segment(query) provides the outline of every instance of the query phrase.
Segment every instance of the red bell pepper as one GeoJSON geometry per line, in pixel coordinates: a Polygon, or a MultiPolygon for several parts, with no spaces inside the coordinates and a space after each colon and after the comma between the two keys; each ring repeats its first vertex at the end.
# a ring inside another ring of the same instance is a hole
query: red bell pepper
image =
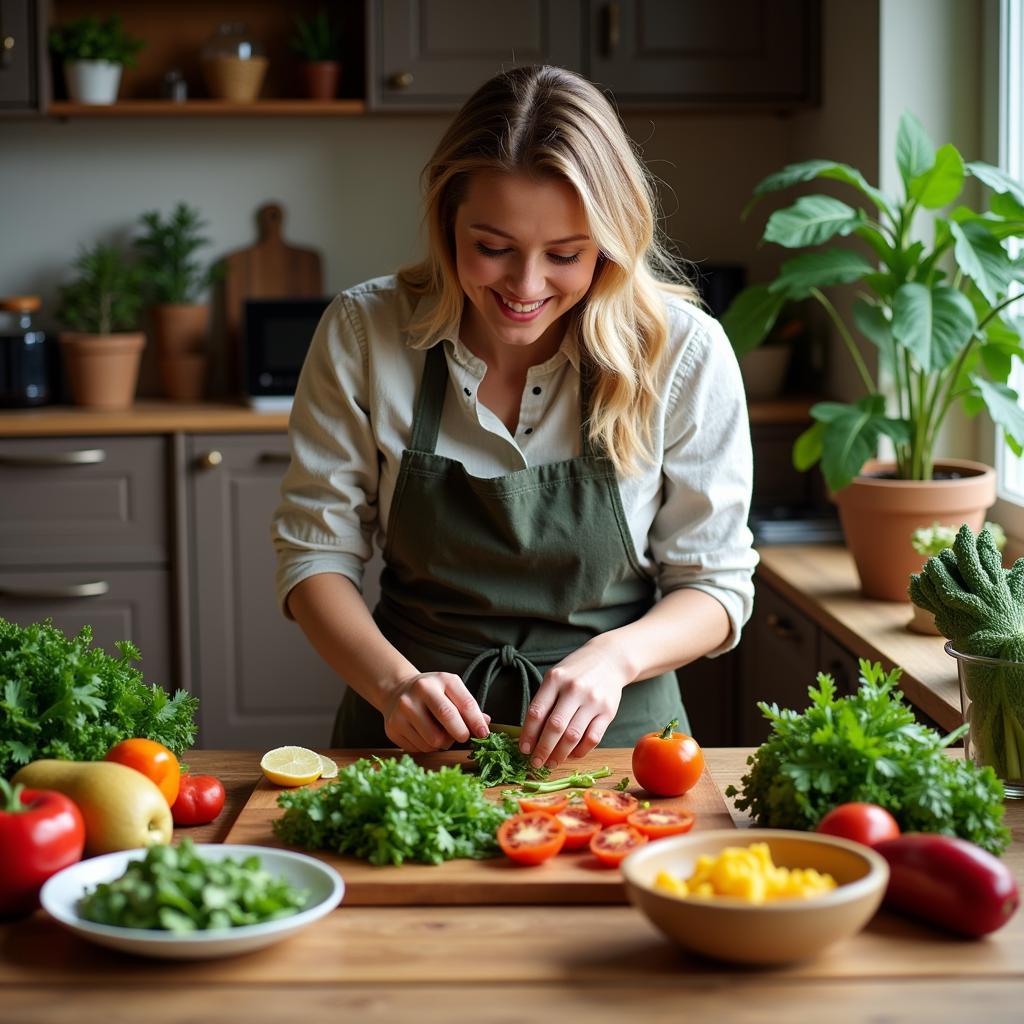
{"type": "Polygon", "coordinates": [[[5,780],[0,779],[0,917],[18,916],[29,913],[37,906],[39,889],[49,877],[65,867],[81,859],[85,841],[85,825],[79,808],[64,794],[47,790],[26,790],[20,784],[13,787],[5,780]]]}
{"type": "Polygon", "coordinates": [[[182,773],[178,795],[171,808],[173,821],[176,826],[201,825],[212,821],[220,814],[225,802],[225,791],[221,782],[213,776],[182,773]]]}

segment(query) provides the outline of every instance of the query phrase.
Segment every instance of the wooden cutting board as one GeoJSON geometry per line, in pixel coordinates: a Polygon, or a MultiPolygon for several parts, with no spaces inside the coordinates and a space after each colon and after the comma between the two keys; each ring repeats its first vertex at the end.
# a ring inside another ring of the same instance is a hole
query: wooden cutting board
{"type": "MultiPolygon", "coordinates": [[[[345,905],[521,904],[530,903],[623,903],[627,902],[619,871],[602,867],[593,855],[587,850],[560,854],[540,867],[520,867],[502,856],[480,861],[464,859],[433,865],[410,864],[378,867],[362,861],[324,851],[305,851],[336,868],[345,880],[345,905]]],[[[283,790],[261,778],[225,840],[228,844],[247,844],[285,848],[272,831],[271,822],[282,813],[275,801],[283,790]]],[[[706,770],[697,786],[681,798],[651,800],[652,806],[677,807],[697,814],[694,831],[735,827],[720,791],[706,770]]],[[[626,774],[632,779],[631,749],[600,749],[571,765],[581,771],[594,770],[607,763],[613,774],[600,783],[612,787],[626,774]]],[[[426,768],[465,762],[465,750],[415,756],[415,760],[426,768]]],[[[344,767],[374,751],[322,751],[344,767]]],[[[649,799],[635,784],[630,791],[640,799],[649,799]]],[[[377,751],[382,756],[394,756],[394,751],[377,751]]]]}

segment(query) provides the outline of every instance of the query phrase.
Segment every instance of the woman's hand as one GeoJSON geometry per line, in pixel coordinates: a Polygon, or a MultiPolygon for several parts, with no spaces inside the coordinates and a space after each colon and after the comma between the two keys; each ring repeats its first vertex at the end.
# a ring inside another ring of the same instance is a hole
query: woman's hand
{"type": "Polygon", "coordinates": [[[535,766],[554,767],[568,756],[579,758],[585,756],[599,743],[618,710],[623,687],[634,678],[623,660],[610,645],[590,641],[547,671],[529,707],[520,740],[520,750],[525,754],[532,754],[531,761],[535,766]]]}
{"type": "Polygon", "coordinates": [[[413,675],[402,680],[389,695],[382,712],[385,722],[385,734],[398,746],[408,752],[428,752],[447,749],[455,742],[467,742],[471,734],[481,738],[488,734],[487,719],[458,675],[442,672],[426,672],[413,675]]]}

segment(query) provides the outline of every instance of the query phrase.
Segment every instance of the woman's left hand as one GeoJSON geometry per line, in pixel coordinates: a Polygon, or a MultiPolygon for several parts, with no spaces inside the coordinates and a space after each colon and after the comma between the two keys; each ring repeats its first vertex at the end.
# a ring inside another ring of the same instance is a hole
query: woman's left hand
{"type": "Polygon", "coordinates": [[[626,666],[610,647],[590,641],[548,670],[529,707],[520,739],[520,750],[531,755],[531,763],[553,767],[568,757],[583,757],[597,746],[618,710],[623,687],[632,681],[626,666]]]}

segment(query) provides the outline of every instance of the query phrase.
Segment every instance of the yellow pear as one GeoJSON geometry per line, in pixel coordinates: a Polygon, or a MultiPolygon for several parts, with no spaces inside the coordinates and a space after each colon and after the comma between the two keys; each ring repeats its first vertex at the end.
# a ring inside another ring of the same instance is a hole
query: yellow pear
{"type": "Polygon", "coordinates": [[[85,855],[90,856],[170,841],[173,825],[169,805],[156,784],[140,772],[121,764],[112,762],[77,762],[58,760],[39,760],[26,765],[15,774],[13,781],[31,789],[59,791],[69,797],[79,808],[84,819],[86,836],[85,855]]]}

